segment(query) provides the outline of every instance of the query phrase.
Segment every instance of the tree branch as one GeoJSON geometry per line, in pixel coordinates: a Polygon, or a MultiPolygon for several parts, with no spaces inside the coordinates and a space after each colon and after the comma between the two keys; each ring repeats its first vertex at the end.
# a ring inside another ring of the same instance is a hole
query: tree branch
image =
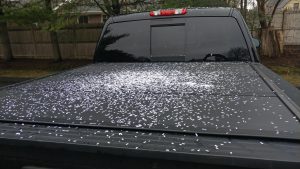
{"type": "Polygon", "coordinates": [[[107,12],[109,15],[110,16],[114,14],[112,9],[112,5],[109,0],[103,0],[104,6],[107,11],[107,12]]]}
{"type": "Polygon", "coordinates": [[[105,9],[97,0],[93,0],[94,3],[99,7],[102,12],[109,16],[111,15],[105,10],[105,9]]]}
{"type": "Polygon", "coordinates": [[[270,27],[272,23],[275,13],[279,5],[282,1],[283,0],[277,0],[277,1],[273,9],[271,16],[271,18],[268,24],[268,27],[270,27]]]}

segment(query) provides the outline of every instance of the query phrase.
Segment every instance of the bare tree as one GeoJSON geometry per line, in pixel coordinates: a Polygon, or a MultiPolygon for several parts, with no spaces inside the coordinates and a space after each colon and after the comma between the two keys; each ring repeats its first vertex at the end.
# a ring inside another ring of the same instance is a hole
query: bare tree
{"type": "Polygon", "coordinates": [[[109,16],[111,16],[118,15],[122,13],[122,10],[126,11],[127,13],[128,9],[128,8],[132,7],[136,8],[138,6],[142,6],[146,4],[148,4],[151,2],[147,2],[144,0],[92,0],[92,4],[94,4],[104,13],[109,16]],[[124,9],[125,7],[125,10],[124,9]]]}
{"type": "MultiPolygon", "coordinates": [[[[60,50],[58,38],[57,33],[56,31],[50,30],[50,38],[52,46],[53,55],[54,59],[55,62],[59,62],[62,61],[61,51],[60,50]]],[[[47,10],[48,8],[49,12],[53,10],[52,9],[51,0],[45,0],[45,5],[47,10]]]]}
{"type": "MultiPolygon", "coordinates": [[[[10,41],[10,40],[7,27],[7,22],[2,20],[0,20],[0,41],[2,45],[3,51],[4,60],[7,61],[11,61],[13,57],[10,41]]],[[[0,1],[0,17],[4,15],[3,8],[5,4],[5,2],[1,0],[0,1]]]]}
{"type": "Polygon", "coordinates": [[[258,13],[259,17],[259,21],[261,28],[260,34],[260,38],[262,42],[261,49],[261,54],[264,56],[279,56],[281,55],[279,39],[277,35],[275,30],[272,29],[272,22],[275,14],[279,5],[282,1],[283,0],[277,0],[271,10],[271,13],[269,14],[266,9],[266,5],[268,2],[268,0],[257,0],[258,13]]]}
{"type": "MultiPolygon", "coordinates": [[[[0,15],[1,27],[1,36],[2,41],[5,41],[4,45],[4,50],[6,58],[9,58],[9,52],[10,46],[9,39],[7,34],[7,30],[6,23],[11,22],[20,25],[24,25],[29,26],[33,29],[35,28],[49,31],[50,37],[53,53],[54,60],[58,62],[62,60],[59,44],[58,40],[57,31],[74,24],[77,20],[77,16],[76,12],[77,4],[72,1],[64,1],[64,3],[54,4],[54,0],[28,0],[23,3],[16,3],[12,4],[13,1],[7,1],[9,5],[7,5],[3,10],[1,3],[1,12],[2,18],[0,15]]],[[[2,4],[3,0],[0,1],[2,4]]]]}
{"type": "Polygon", "coordinates": [[[241,13],[245,19],[247,18],[248,4],[248,0],[240,0],[240,9],[241,13]]]}
{"type": "Polygon", "coordinates": [[[225,0],[225,3],[229,5],[227,6],[230,6],[234,8],[238,8],[239,4],[240,4],[240,0],[225,0]]]}
{"type": "Polygon", "coordinates": [[[244,13],[244,18],[246,19],[247,18],[248,4],[248,0],[244,0],[244,7],[243,5],[244,13]]]}

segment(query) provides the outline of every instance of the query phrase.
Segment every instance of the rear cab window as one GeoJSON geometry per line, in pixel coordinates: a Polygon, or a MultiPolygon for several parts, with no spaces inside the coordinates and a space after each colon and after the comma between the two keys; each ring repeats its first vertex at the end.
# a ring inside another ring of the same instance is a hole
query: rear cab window
{"type": "Polygon", "coordinates": [[[171,18],[155,19],[114,23],[108,25],[101,40],[100,45],[96,51],[95,60],[99,62],[143,62],[178,61],[183,62],[200,61],[210,54],[219,54],[226,57],[226,61],[251,61],[250,54],[245,39],[239,26],[235,18],[231,17],[184,17],[180,18],[171,18]]]}

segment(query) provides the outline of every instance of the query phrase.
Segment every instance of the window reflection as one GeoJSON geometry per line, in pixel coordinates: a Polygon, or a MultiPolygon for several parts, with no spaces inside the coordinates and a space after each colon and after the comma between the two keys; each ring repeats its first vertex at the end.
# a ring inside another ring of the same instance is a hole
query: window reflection
{"type": "Polygon", "coordinates": [[[177,18],[172,20],[168,19],[164,23],[162,18],[159,23],[147,20],[123,22],[110,24],[105,32],[100,44],[97,48],[95,55],[95,61],[100,62],[159,62],[178,61],[182,62],[199,61],[207,61],[203,59],[209,54],[212,54],[222,56],[223,58],[218,57],[214,60],[210,57],[209,61],[251,61],[250,54],[243,35],[237,22],[234,18],[228,17],[221,18],[213,17],[195,17],[191,18],[177,18]]]}

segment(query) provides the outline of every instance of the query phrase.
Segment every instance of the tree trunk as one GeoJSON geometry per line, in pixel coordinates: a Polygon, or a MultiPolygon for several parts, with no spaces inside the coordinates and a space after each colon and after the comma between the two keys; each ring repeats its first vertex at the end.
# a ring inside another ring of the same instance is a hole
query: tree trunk
{"type": "MultiPolygon", "coordinates": [[[[58,33],[54,31],[50,31],[50,36],[53,52],[54,61],[57,62],[63,61],[62,60],[59,44],[57,34],[58,33]]],[[[52,11],[51,2],[51,0],[45,0],[45,5],[46,7],[49,11],[50,12],[52,11]]]]}
{"type": "Polygon", "coordinates": [[[273,57],[277,57],[281,56],[281,53],[279,41],[277,37],[276,32],[270,28],[266,28],[261,30],[261,44],[262,42],[261,49],[261,55],[264,56],[273,57]]]}
{"type": "Polygon", "coordinates": [[[50,31],[50,37],[52,45],[53,53],[54,60],[55,62],[59,62],[63,60],[62,59],[59,45],[57,34],[58,33],[54,31],[50,31]]]}
{"type": "MultiPolygon", "coordinates": [[[[5,21],[0,21],[0,45],[2,44],[3,53],[3,57],[4,61],[11,61],[13,57],[10,41],[7,26],[7,22],[5,21]]],[[[4,5],[2,1],[3,0],[0,0],[0,16],[3,16],[4,14],[2,8],[4,5]]]]}
{"type": "Polygon", "coordinates": [[[11,61],[13,57],[10,41],[7,27],[7,23],[5,22],[0,22],[0,42],[2,43],[3,53],[3,57],[4,61],[11,61]]]}
{"type": "Polygon", "coordinates": [[[244,0],[244,8],[243,6],[244,14],[244,19],[246,20],[247,19],[247,15],[248,9],[247,10],[248,6],[248,0],[244,0]]]}
{"type": "Polygon", "coordinates": [[[241,13],[243,16],[246,21],[247,14],[248,2],[247,0],[246,0],[240,0],[240,9],[241,13]]]}
{"type": "Polygon", "coordinates": [[[262,46],[261,44],[260,54],[263,56],[273,57],[277,57],[281,56],[282,52],[282,48],[280,44],[280,38],[279,38],[277,33],[275,29],[274,31],[271,24],[273,19],[273,18],[278,6],[282,0],[277,0],[274,7],[273,6],[272,14],[270,17],[269,23],[267,20],[267,15],[265,7],[267,2],[267,0],[257,0],[258,11],[259,17],[259,21],[261,26],[260,39],[261,37],[262,46]]]}
{"type": "Polygon", "coordinates": [[[258,11],[259,19],[260,24],[262,29],[264,29],[268,27],[268,24],[266,18],[266,12],[265,5],[266,1],[262,0],[257,0],[258,11]]]}
{"type": "Polygon", "coordinates": [[[120,15],[121,11],[121,5],[119,0],[112,0],[112,7],[113,15],[120,15]]]}

